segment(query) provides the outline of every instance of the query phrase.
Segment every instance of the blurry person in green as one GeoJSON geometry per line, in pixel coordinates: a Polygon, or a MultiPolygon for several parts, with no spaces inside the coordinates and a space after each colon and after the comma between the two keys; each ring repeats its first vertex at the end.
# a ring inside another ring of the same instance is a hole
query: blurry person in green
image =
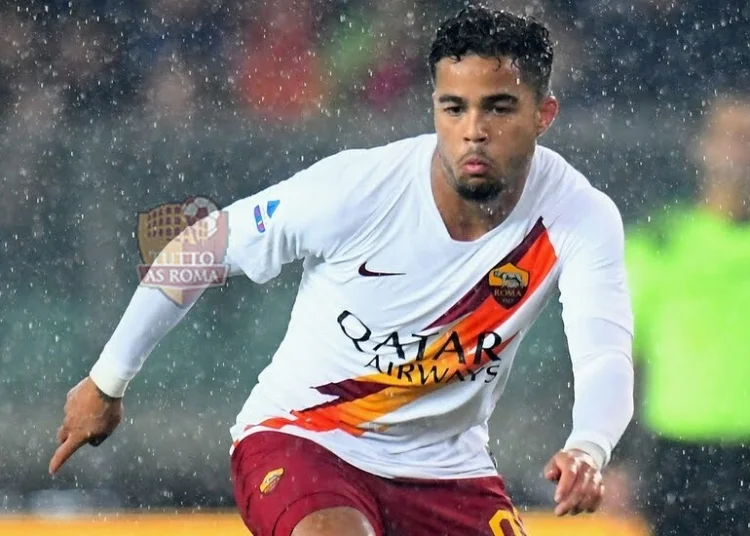
{"type": "Polygon", "coordinates": [[[634,355],[642,380],[637,433],[646,438],[622,457],[640,467],[636,474],[612,474],[608,502],[616,506],[619,499],[634,493],[626,484],[640,479],[638,500],[648,523],[657,536],[716,535],[750,535],[750,95],[728,95],[716,99],[708,106],[700,133],[691,152],[699,158],[698,201],[688,206],[676,206],[655,214],[626,233],[627,260],[635,317],[634,355]]]}

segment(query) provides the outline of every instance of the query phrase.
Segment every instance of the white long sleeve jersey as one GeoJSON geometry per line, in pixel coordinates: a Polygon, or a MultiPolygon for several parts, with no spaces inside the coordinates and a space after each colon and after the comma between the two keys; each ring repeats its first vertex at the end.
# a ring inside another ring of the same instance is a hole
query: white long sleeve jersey
{"type": "MultiPolygon", "coordinates": [[[[277,276],[285,263],[304,258],[302,279],[286,333],[270,364],[260,375],[230,432],[235,443],[260,430],[274,430],[311,439],[362,470],[387,477],[462,478],[497,474],[487,451],[489,419],[503,390],[520,343],[558,287],[575,381],[573,429],[565,446],[584,448],[604,465],[632,416],[633,375],[631,358],[632,316],[623,259],[623,230],[620,214],[611,200],[555,152],[538,145],[520,201],[503,223],[474,242],[452,240],[438,211],[431,189],[430,171],[437,140],[433,133],[366,150],[348,150],[324,159],[292,177],[227,207],[229,230],[227,260],[258,284],[277,276]]],[[[151,348],[120,350],[114,335],[91,374],[97,383],[107,384],[107,374],[125,382],[136,373],[151,348]]],[[[126,324],[127,312],[117,332],[139,332],[126,324]]],[[[147,321],[134,310],[129,323],[147,321]]],[[[149,300],[167,300],[154,290],[149,300]]]]}

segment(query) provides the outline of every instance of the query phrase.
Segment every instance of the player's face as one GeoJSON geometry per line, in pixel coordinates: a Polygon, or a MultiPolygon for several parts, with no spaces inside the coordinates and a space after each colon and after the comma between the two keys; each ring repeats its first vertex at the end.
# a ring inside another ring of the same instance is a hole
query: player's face
{"type": "Polygon", "coordinates": [[[558,107],[557,100],[550,96],[540,101],[530,87],[521,81],[520,70],[507,58],[484,58],[470,54],[459,61],[445,57],[436,64],[435,89],[433,96],[435,129],[438,136],[438,153],[449,181],[462,198],[477,201],[488,201],[498,197],[502,192],[511,188],[522,188],[535,147],[536,139],[547,130],[557,113],[558,107]]]}

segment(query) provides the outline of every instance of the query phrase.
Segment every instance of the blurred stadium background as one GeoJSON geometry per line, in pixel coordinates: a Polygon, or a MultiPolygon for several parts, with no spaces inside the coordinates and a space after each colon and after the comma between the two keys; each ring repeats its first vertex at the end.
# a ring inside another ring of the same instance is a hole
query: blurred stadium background
{"type": "MultiPolygon", "coordinates": [[[[54,480],[46,474],[66,392],[87,372],[115,326],[137,284],[138,249],[135,235],[137,212],[202,193],[224,206],[343,148],[364,147],[431,130],[430,88],[425,54],[437,22],[464,4],[454,0],[80,0],[3,0],[0,7],[0,479],[0,533],[46,531],[61,516],[91,516],[104,511],[226,511],[233,506],[228,469],[229,425],[283,334],[301,267],[292,264],[276,281],[260,287],[240,277],[209,293],[155,351],[125,397],[127,422],[101,448],[80,451],[54,480]]],[[[616,201],[628,224],[695,193],[696,166],[689,147],[707,100],[719,89],[747,87],[750,77],[747,42],[750,9],[744,0],[506,0],[485,3],[537,16],[549,25],[557,44],[554,89],[562,103],[562,114],[542,143],[559,151],[616,201]]],[[[526,511],[549,512],[553,488],[540,477],[543,462],[562,444],[569,426],[572,381],[557,304],[553,303],[526,341],[492,423],[492,446],[515,501],[526,511]]],[[[597,522],[571,520],[548,533],[587,534],[597,522]]],[[[125,532],[149,534],[145,521],[125,532]]],[[[601,534],[628,534],[628,529],[611,527],[601,534]]],[[[99,524],[97,534],[120,534],[99,524]]]]}

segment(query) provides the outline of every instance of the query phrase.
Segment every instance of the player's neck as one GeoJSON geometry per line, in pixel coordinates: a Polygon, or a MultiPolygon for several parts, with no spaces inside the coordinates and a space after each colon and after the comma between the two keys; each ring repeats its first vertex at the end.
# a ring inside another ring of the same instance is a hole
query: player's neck
{"type": "Polygon", "coordinates": [[[517,188],[505,190],[498,198],[485,203],[465,199],[460,196],[445,177],[445,172],[437,158],[433,158],[431,177],[432,191],[436,205],[451,238],[457,241],[474,241],[501,224],[509,215],[520,199],[523,188],[523,183],[517,188]]]}

